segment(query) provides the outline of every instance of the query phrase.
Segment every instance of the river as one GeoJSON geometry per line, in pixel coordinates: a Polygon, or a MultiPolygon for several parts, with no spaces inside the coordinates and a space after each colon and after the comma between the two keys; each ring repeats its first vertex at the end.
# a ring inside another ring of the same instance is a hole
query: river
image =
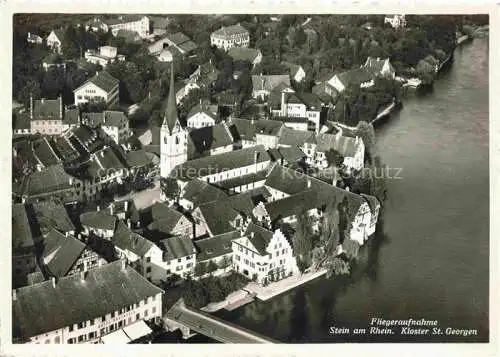
{"type": "Polygon", "coordinates": [[[374,238],[370,245],[363,249],[366,262],[356,271],[354,282],[347,284],[322,278],[266,302],[255,302],[231,312],[219,312],[218,315],[232,322],[283,342],[398,341],[487,341],[489,324],[489,208],[488,39],[484,37],[456,48],[453,65],[442,74],[429,94],[405,100],[404,108],[377,129],[377,153],[388,166],[401,169],[400,179],[388,180],[389,198],[385,215],[385,235],[374,238]],[[328,327],[367,328],[373,316],[388,319],[418,319],[437,320],[440,328],[477,329],[478,334],[467,337],[434,336],[414,337],[396,335],[372,336],[368,334],[357,336],[331,335],[328,327]]]}

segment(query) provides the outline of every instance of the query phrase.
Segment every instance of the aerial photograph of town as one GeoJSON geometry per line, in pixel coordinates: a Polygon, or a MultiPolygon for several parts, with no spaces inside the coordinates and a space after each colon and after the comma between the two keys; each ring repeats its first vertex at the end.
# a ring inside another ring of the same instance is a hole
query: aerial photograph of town
{"type": "Polygon", "coordinates": [[[489,15],[331,14],[129,14],[104,13],[16,13],[12,19],[12,275],[11,279],[12,343],[17,344],[313,343],[414,342],[490,342],[489,263],[490,178],[489,171],[489,15]]]}

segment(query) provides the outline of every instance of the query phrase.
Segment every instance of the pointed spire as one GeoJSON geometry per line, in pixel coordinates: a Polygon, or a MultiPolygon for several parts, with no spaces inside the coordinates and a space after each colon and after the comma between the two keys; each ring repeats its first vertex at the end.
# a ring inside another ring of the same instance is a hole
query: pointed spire
{"type": "Polygon", "coordinates": [[[168,127],[169,131],[172,131],[175,125],[178,120],[176,102],[174,83],[174,70],[173,59],[171,65],[171,75],[169,91],[167,106],[165,111],[162,125],[168,127]]]}

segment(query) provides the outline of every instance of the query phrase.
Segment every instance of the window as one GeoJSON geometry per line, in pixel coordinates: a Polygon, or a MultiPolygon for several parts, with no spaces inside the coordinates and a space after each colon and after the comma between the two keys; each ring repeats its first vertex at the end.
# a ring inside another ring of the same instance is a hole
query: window
{"type": "Polygon", "coordinates": [[[88,339],[90,340],[95,338],[96,336],[96,332],[90,332],[88,335],[88,339]]]}
{"type": "Polygon", "coordinates": [[[80,335],[79,337],[78,335],[78,342],[83,342],[84,340],[84,335],[80,335]]]}
{"type": "Polygon", "coordinates": [[[178,260],[179,264],[182,260],[182,258],[179,258],[178,260]]]}
{"type": "Polygon", "coordinates": [[[193,264],[192,263],[188,263],[186,266],[187,269],[188,267],[188,269],[192,267],[193,264]]]}
{"type": "Polygon", "coordinates": [[[151,261],[151,257],[147,257],[146,260],[147,263],[150,263],[151,261]]]}
{"type": "Polygon", "coordinates": [[[84,328],[85,327],[85,323],[83,322],[82,322],[78,324],[78,329],[84,328]]]}
{"type": "Polygon", "coordinates": [[[109,326],[109,330],[111,331],[114,331],[115,329],[115,324],[113,324],[109,326]]]}
{"type": "Polygon", "coordinates": [[[156,307],[154,307],[153,306],[152,311],[153,314],[156,313],[156,307]]]}
{"type": "Polygon", "coordinates": [[[90,320],[90,326],[93,326],[94,324],[94,319],[90,320]]]}
{"type": "Polygon", "coordinates": [[[74,329],[74,325],[70,325],[72,326],[69,326],[69,332],[72,332],[74,329]]]}
{"type": "Polygon", "coordinates": [[[179,271],[183,269],[183,268],[182,264],[180,267],[179,265],[176,269],[176,271],[179,271]]]}
{"type": "Polygon", "coordinates": [[[151,271],[151,267],[147,267],[146,269],[146,273],[150,273],[151,271]]]}
{"type": "Polygon", "coordinates": [[[70,339],[68,339],[67,342],[69,344],[73,344],[74,343],[74,339],[72,338],[70,339]]]}
{"type": "Polygon", "coordinates": [[[240,261],[241,257],[240,259],[240,256],[236,255],[235,258],[237,261],[240,261]]]}
{"type": "Polygon", "coordinates": [[[136,316],[136,320],[139,320],[140,318],[140,313],[137,313],[136,316]]]}
{"type": "Polygon", "coordinates": [[[169,269],[168,268],[166,272],[167,276],[169,274],[171,274],[171,270],[169,269]]]}
{"type": "Polygon", "coordinates": [[[179,138],[177,135],[175,138],[175,144],[178,145],[179,143],[179,138]]]}
{"type": "Polygon", "coordinates": [[[123,321],[119,321],[118,324],[118,328],[121,328],[123,325],[123,321]]]}

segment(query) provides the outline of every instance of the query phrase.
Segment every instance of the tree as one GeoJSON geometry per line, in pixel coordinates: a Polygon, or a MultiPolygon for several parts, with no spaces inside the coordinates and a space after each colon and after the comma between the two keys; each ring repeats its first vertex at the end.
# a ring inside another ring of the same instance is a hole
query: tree
{"type": "Polygon", "coordinates": [[[218,265],[212,260],[210,260],[207,266],[206,271],[206,272],[210,274],[217,270],[218,269],[218,265]]]}
{"type": "Polygon", "coordinates": [[[327,151],[326,150],[325,155],[329,166],[333,166],[338,167],[342,166],[344,161],[344,157],[337,151],[333,149],[331,149],[327,151]]]}
{"type": "Polygon", "coordinates": [[[200,277],[206,274],[207,270],[207,267],[206,263],[202,262],[199,262],[195,265],[194,270],[194,275],[198,277],[200,277]]]}
{"type": "Polygon", "coordinates": [[[175,201],[178,201],[180,193],[180,188],[175,178],[168,177],[161,180],[161,187],[162,191],[165,195],[168,198],[175,201]]]}
{"type": "Polygon", "coordinates": [[[219,268],[223,269],[225,273],[227,267],[231,266],[232,262],[232,260],[229,256],[225,255],[224,255],[222,259],[220,260],[219,264],[219,268]]]}
{"type": "Polygon", "coordinates": [[[364,121],[360,121],[356,127],[356,133],[359,137],[360,136],[363,141],[365,148],[365,149],[368,154],[372,154],[373,152],[374,147],[375,143],[375,133],[373,125],[364,121]]]}
{"type": "Polygon", "coordinates": [[[296,215],[295,215],[297,219],[295,227],[295,232],[293,236],[293,245],[294,249],[297,259],[299,265],[301,260],[306,266],[309,266],[310,262],[312,246],[312,223],[309,215],[307,210],[303,208],[297,210],[296,215]]]}
{"type": "Polygon", "coordinates": [[[347,258],[350,259],[355,259],[357,258],[360,247],[359,243],[357,241],[350,239],[345,239],[342,245],[343,251],[347,258]]]}
{"type": "Polygon", "coordinates": [[[343,259],[339,256],[338,256],[334,258],[333,258],[331,262],[328,266],[327,277],[331,277],[333,275],[349,275],[350,273],[350,267],[348,262],[343,259]]]}

